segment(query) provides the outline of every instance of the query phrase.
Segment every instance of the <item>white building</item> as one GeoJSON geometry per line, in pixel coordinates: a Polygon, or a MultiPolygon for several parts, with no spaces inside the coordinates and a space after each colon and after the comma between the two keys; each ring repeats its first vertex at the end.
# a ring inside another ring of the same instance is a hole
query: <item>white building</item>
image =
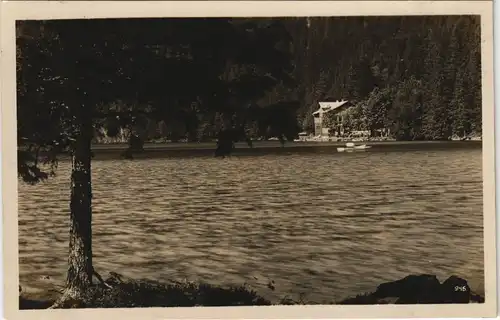
{"type": "Polygon", "coordinates": [[[314,120],[314,135],[317,136],[325,136],[325,137],[329,136],[329,127],[323,127],[323,120],[327,113],[334,111],[340,111],[339,107],[340,108],[347,105],[348,101],[344,100],[332,102],[319,102],[319,109],[312,113],[314,120]]]}

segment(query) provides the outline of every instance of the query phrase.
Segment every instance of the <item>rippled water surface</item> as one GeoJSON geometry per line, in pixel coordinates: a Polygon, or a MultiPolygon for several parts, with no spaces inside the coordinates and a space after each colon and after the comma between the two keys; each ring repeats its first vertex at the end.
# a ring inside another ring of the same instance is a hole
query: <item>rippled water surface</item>
{"type": "MultiPolygon", "coordinates": [[[[469,150],[311,154],[244,156],[221,160],[207,157],[138,160],[93,161],[94,214],[93,218],[94,264],[101,273],[115,271],[136,278],[149,278],[162,281],[188,279],[224,284],[247,282],[269,298],[306,293],[305,300],[317,302],[328,302],[375,289],[381,282],[395,280],[413,273],[432,273],[443,279],[453,274],[467,278],[472,288],[479,293],[484,292],[483,265],[481,149],[469,150]],[[275,281],[277,289],[273,292],[265,286],[270,278],[275,281]]],[[[46,290],[47,282],[40,277],[48,275],[52,282],[62,285],[65,279],[68,245],[69,163],[62,163],[56,177],[38,186],[19,185],[19,222],[20,284],[30,290],[46,290]]]]}

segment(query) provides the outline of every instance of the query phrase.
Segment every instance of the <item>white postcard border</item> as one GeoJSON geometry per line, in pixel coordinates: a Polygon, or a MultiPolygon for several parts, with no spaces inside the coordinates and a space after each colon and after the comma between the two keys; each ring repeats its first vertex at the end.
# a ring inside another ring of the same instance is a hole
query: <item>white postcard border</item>
{"type": "Polygon", "coordinates": [[[497,293],[496,289],[495,208],[494,110],[493,89],[493,1],[269,1],[173,1],[169,2],[151,1],[31,1],[1,2],[1,103],[3,222],[4,304],[6,319],[62,319],[115,318],[126,319],[151,318],[175,318],[179,319],[208,318],[230,319],[235,318],[269,319],[300,318],[380,318],[425,317],[429,318],[446,317],[496,317],[497,293]],[[18,283],[17,156],[16,135],[15,20],[36,19],[116,18],[123,17],[206,17],[323,16],[402,15],[446,15],[473,14],[481,15],[482,54],[483,142],[483,173],[485,292],[486,300],[484,304],[448,305],[412,305],[320,306],[218,307],[125,309],[35,310],[18,310],[18,283]]]}

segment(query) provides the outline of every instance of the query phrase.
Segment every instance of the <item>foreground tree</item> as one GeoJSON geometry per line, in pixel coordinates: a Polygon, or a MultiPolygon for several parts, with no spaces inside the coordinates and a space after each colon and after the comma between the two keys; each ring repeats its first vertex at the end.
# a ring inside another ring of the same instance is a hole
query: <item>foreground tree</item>
{"type": "Polygon", "coordinates": [[[91,220],[92,215],[91,158],[90,148],[93,135],[93,105],[104,100],[102,96],[97,97],[92,93],[100,89],[106,91],[106,85],[99,85],[102,79],[109,79],[111,75],[104,72],[98,73],[84,65],[96,63],[103,60],[96,44],[102,43],[102,39],[90,39],[93,25],[88,21],[74,22],[66,22],[67,29],[57,27],[54,22],[22,22],[18,24],[18,48],[20,53],[18,57],[18,134],[20,155],[19,162],[19,172],[25,181],[33,183],[47,178],[48,174],[37,165],[43,151],[44,160],[52,165],[51,175],[57,163],[57,156],[63,152],[68,152],[71,157],[71,180],[68,272],[66,290],[61,301],[81,298],[88,287],[92,285],[92,278],[94,274],[101,278],[94,270],[92,262],[92,243],[91,220]],[[80,23],[81,30],[67,25],[80,23]],[[78,45],[71,37],[78,37],[78,45]],[[31,151],[34,147],[37,151],[34,155],[31,151]]]}
{"type": "Polygon", "coordinates": [[[287,79],[285,67],[286,57],[274,48],[280,38],[279,25],[261,25],[249,23],[235,25],[228,19],[167,20],[157,19],[148,21],[149,28],[144,29],[144,20],[87,20],[19,22],[18,27],[18,112],[19,174],[26,182],[35,183],[54,173],[58,155],[66,151],[71,157],[71,181],[68,273],[65,293],[53,307],[59,307],[69,300],[83,300],[94,275],[106,286],[92,264],[92,212],[91,145],[96,131],[103,127],[115,134],[125,127],[131,130],[131,146],[142,145],[141,129],[148,120],[159,121],[173,115],[188,115],[183,120],[189,119],[189,115],[216,111],[224,113],[229,122],[228,133],[236,132],[246,124],[248,106],[276,84],[287,79]],[[232,78],[221,78],[227,71],[228,66],[238,68],[242,74],[232,78]],[[51,167],[47,173],[39,164],[41,154],[51,167]],[[185,106],[198,106],[188,112],[185,106]]]}

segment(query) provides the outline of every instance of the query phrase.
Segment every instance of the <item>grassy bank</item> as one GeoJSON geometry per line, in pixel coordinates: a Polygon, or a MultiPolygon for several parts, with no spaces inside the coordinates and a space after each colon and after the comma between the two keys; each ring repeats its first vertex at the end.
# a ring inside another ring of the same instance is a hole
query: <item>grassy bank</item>
{"type": "MultiPolygon", "coordinates": [[[[166,284],[148,280],[137,280],[126,278],[117,274],[112,274],[106,281],[108,286],[96,285],[90,289],[81,301],[68,301],[62,308],[123,308],[146,307],[180,307],[203,306],[251,306],[317,304],[313,301],[308,301],[300,297],[284,297],[276,301],[271,301],[263,297],[247,285],[226,287],[192,282],[174,282],[166,284]]],[[[384,283],[378,286],[376,291],[359,295],[339,301],[331,301],[331,304],[355,305],[372,304],[386,304],[390,303],[403,304],[411,304],[430,303],[434,304],[451,303],[483,303],[485,298],[471,292],[466,280],[453,276],[441,283],[434,275],[411,275],[400,280],[384,283]]],[[[19,299],[19,309],[45,309],[51,306],[57,298],[43,300],[31,299],[21,293],[19,299]]]]}

